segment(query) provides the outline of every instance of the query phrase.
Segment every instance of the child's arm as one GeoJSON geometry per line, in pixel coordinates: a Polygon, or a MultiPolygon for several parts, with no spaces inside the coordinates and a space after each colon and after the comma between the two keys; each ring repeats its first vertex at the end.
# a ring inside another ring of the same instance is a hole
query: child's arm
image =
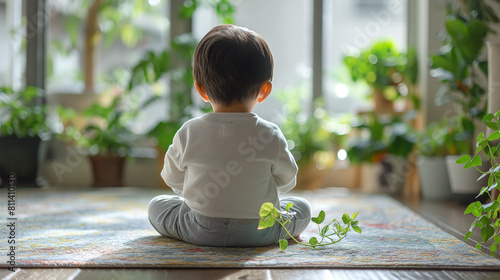
{"type": "Polygon", "coordinates": [[[185,171],[181,164],[182,152],[182,148],[179,135],[177,133],[174,137],[173,142],[169,147],[164,159],[164,164],[163,168],[161,172],[161,176],[167,185],[171,187],[175,193],[179,193],[183,191],[184,175],[185,171]]]}
{"type": "Polygon", "coordinates": [[[283,141],[280,141],[280,153],[277,162],[273,165],[272,169],[272,173],[274,177],[277,187],[280,193],[284,193],[289,191],[295,187],[296,183],[296,176],[298,169],[294,157],[288,149],[286,142],[283,136],[283,141]]]}

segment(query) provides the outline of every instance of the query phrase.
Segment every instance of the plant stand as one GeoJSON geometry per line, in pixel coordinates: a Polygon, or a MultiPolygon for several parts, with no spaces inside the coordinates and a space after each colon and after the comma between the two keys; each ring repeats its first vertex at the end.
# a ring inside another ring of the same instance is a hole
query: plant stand
{"type": "Polygon", "coordinates": [[[96,187],[116,187],[123,186],[124,170],[126,157],[114,156],[106,155],[108,156],[96,155],[94,156],[89,156],[91,162],[93,174],[93,185],[96,187]]]}

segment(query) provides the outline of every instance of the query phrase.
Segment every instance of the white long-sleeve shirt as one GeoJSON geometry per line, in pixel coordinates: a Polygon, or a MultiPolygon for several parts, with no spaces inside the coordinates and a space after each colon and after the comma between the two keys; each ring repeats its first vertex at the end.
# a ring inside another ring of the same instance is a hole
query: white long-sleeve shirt
{"type": "Polygon", "coordinates": [[[174,191],[182,193],[188,206],[193,210],[203,215],[217,217],[249,219],[258,218],[261,205],[265,202],[271,202],[278,206],[278,191],[284,193],[295,187],[296,182],[297,166],[293,157],[287,147],[286,140],[278,126],[261,118],[253,113],[209,113],[186,122],[176,134],[173,141],[166,154],[161,175],[164,180],[174,191]]]}

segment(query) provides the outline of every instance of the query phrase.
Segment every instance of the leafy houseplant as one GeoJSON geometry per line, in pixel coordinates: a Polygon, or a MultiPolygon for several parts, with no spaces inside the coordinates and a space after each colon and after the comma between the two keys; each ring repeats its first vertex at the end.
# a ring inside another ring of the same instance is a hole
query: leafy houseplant
{"type": "Polygon", "coordinates": [[[484,78],[480,75],[488,75],[487,61],[482,54],[488,33],[494,32],[488,23],[497,23],[499,19],[490,5],[484,0],[449,1],[447,12],[448,16],[445,23],[446,36],[443,37],[443,46],[438,53],[431,55],[431,74],[443,84],[436,95],[436,104],[440,105],[452,102],[459,106],[463,117],[461,121],[464,131],[468,135],[471,146],[469,154],[473,152],[472,141],[475,134],[475,122],[480,121],[485,113],[483,98],[486,92],[485,87],[481,82],[484,78]]]}
{"type": "Polygon", "coordinates": [[[394,110],[392,102],[403,96],[408,95],[408,88],[405,83],[412,83],[416,78],[416,70],[410,71],[417,65],[413,63],[413,57],[410,52],[409,55],[398,52],[393,41],[387,40],[375,42],[372,46],[358,53],[349,54],[344,57],[344,63],[348,68],[353,81],[361,81],[367,84],[371,88],[374,101],[374,111],[377,113],[393,113],[394,110]],[[405,78],[410,80],[405,82],[405,78]]]}
{"type": "Polygon", "coordinates": [[[107,104],[96,102],[84,110],[82,114],[86,122],[82,133],[74,124],[78,114],[75,110],[67,108],[58,107],[58,113],[64,123],[64,130],[59,132],[61,139],[87,149],[92,165],[95,186],[121,186],[123,183],[123,171],[126,157],[129,153],[134,135],[127,125],[136,116],[138,105],[134,105],[130,107],[125,106],[127,93],[122,93],[112,97],[111,101],[107,104]]]}
{"type": "Polygon", "coordinates": [[[352,140],[350,144],[347,153],[349,159],[353,164],[368,163],[375,163],[379,162],[388,154],[394,155],[400,157],[405,158],[411,153],[416,141],[416,137],[409,126],[400,118],[392,118],[387,121],[381,120],[373,113],[358,117],[358,123],[353,124],[353,128],[360,131],[361,136],[352,140]]]}
{"type": "MultiPolygon", "coordinates": [[[[438,53],[431,56],[431,75],[438,79],[442,84],[436,95],[436,105],[450,103],[455,104],[459,109],[458,115],[461,128],[461,141],[467,143],[467,149],[461,153],[470,155],[474,152],[473,141],[476,134],[476,127],[485,114],[486,103],[484,99],[486,92],[484,82],[488,72],[487,62],[482,53],[488,34],[493,32],[489,24],[498,22],[498,18],[490,5],[484,0],[449,1],[447,12],[448,16],[445,22],[446,36],[442,36],[443,46],[438,53]]],[[[464,184],[466,182],[473,182],[474,172],[461,170],[455,163],[458,156],[447,156],[447,165],[453,194],[461,201],[468,203],[480,187],[477,183],[464,184]]]]}
{"type": "Polygon", "coordinates": [[[274,207],[273,203],[267,202],[262,205],[259,214],[260,217],[258,229],[265,229],[274,226],[276,222],[280,224],[287,233],[284,238],[279,240],[279,245],[282,252],[288,247],[288,243],[287,236],[298,244],[314,249],[319,249],[325,246],[335,244],[344,239],[351,230],[351,229],[358,233],[362,232],[361,228],[358,225],[358,221],[355,220],[358,214],[356,211],[351,218],[348,214],[344,213],[342,217],[342,224],[335,219],[326,225],[322,227],[321,226],[325,219],[325,213],[322,209],[317,217],[313,217],[311,221],[318,225],[319,239],[315,237],[310,238],[309,241],[305,242],[298,241],[295,237],[291,235],[286,226],[290,222],[291,218],[295,213],[290,211],[291,207],[293,207],[293,203],[291,201],[286,207],[286,211],[281,211],[274,207]]]}
{"type": "Polygon", "coordinates": [[[447,170],[445,156],[450,155],[461,154],[468,149],[468,142],[463,140],[467,138],[461,131],[460,118],[456,118],[450,119],[444,118],[439,122],[431,123],[422,131],[418,134],[416,146],[416,151],[418,155],[417,163],[420,181],[421,191],[424,198],[436,200],[451,198],[450,182],[447,170]]]}
{"type": "Polygon", "coordinates": [[[474,168],[482,174],[478,180],[488,177],[487,184],[480,191],[478,197],[485,194],[490,198],[489,202],[484,204],[480,201],[471,202],[463,214],[471,214],[476,217],[464,239],[466,240],[472,237],[476,242],[476,248],[480,250],[482,244],[490,242],[490,251],[493,256],[500,248],[500,198],[498,194],[500,187],[498,183],[500,176],[500,164],[498,161],[498,156],[500,149],[500,144],[497,143],[500,138],[500,111],[494,114],[491,113],[484,116],[483,121],[492,131],[487,137],[482,132],[477,136],[475,156],[463,155],[455,163],[462,164],[464,169],[470,168],[474,168]],[[484,165],[480,154],[484,154],[491,165],[488,171],[483,171],[480,167],[484,165]],[[475,235],[474,228],[480,229],[480,239],[475,235]]]}
{"type": "Polygon", "coordinates": [[[281,130],[288,141],[288,147],[295,159],[299,168],[297,188],[302,188],[315,189],[321,187],[327,170],[333,166],[334,162],[334,142],[335,132],[329,131],[329,125],[332,121],[329,117],[327,113],[322,107],[322,100],[318,98],[312,112],[304,111],[302,101],[306,92],[300,88],[295,88],[279,92],[275,95],[284,105],[284,113],[283,118],[279,121],[281,130]]]}
{"type": "Polygon", "coordinates": [[[370,181],[362,183],[363,187],[373,191],[378,191],[385,190],[397,193],[402,191],[404,180],[407,174],[399,174],[405,170],[400,170],[406,160],[413,149],[416,142],[416,137],[410,126],[404,120],[412,114],[408,113],[402,117],[390,116],[384,120],[379,117],[374,113],[367,114],[358,116],[358,123],[353,124],[353,128],[359,135],[351,140],[348,146],[347,155],[350,162],[355,165],[362,165],[362,171],[368,172],[370,168],[382,169],[379,171],[375,170],[375,179],[371,176],[360,176],[370,181]]]}
{"type": "Polygon", "coordinates": [[[37,186],[37,173],[39,161],[39,151],[41,142],[50,138],[50,132],[47,117],[47,106],[40,103],[41,93],[39,89],[32,87],[28,87],[22,91],[15,91],[10,88],[0,88],[0,177],[3,183],[7,182],[7,179],[10,172],[16,172],[18,185],[37,186]]]}

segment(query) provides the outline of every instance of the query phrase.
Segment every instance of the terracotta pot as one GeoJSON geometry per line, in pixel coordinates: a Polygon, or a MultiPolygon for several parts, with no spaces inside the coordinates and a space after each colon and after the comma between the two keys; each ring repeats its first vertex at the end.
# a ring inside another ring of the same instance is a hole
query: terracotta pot
{"type": "Polygon", "coordinates": [[[93,185],[97,187],[114,187],[123,186],[124,171],[125,163],[126,158],[118,156],[107,156],[97,155],[95,156],[89,156],[91,162],[93,174],[93,185]]]}

